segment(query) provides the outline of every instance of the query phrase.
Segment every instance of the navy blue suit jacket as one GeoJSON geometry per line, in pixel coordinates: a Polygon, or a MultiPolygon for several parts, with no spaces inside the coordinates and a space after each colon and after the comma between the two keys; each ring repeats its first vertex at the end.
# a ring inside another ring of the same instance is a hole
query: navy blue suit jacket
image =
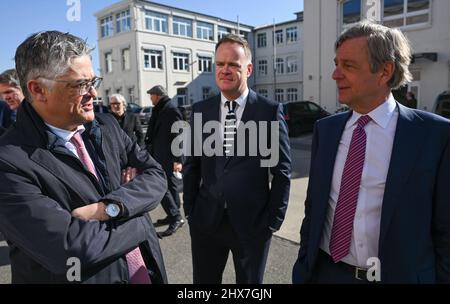
{"type": "MultiPolygon", "coordinates": [[[[284,219],[288,203],[290,184],[291,165],[289,139],[281,104],[269,100],[250,90],[241,121],[245,123],[250,121],[261,122],[278,122],[279,128],[279,162],[271,168],[261,167],[260,161],[265,158],[258,152],[256,156],[233,156],[228,158],[221,156],[191,156],[187,158],[184,168],[184,207],[185,213],[188,217],[191,228],[200,230],[205,233],[214,233],[221,221],[226,201],[230,221],[233,228],[241,239],[248,239],[269,232],[269,227],[279,229],[284,219]],[[269,187],[269,170],[274,177],[269,187]]],[[[198,113],[202,114],[203,125],[209,121],[215,121],[220,122],[220,95],[194,104],[191,119],[191,130],[195,129],[194,117],[198,113]]],[[[202,134],[201,143],[203,144],[210,133],[202,134]]],[[[247,133],[245,141],[248,147],[249,139],[247,133]]],[[[258,133],[262,131],[259,125],[258,133]]]]}
{"type": "MultiPolygon", "coordinates": [[[[381,263],[381,283],[419,283],[450,282],[450,122],[443,118],[426,112],[410,109],[398,104],[399,115],[383,198],[378,257],[381,263]]],[[[334,164],[340,139],[347,121],[351,115],[351,111],[329,117],[318,121],[315,127],[312,149],[310,175],[305,206],[305,217],[302,224],[299,255],[293,271],[293,283],[307,282],[313,273],[327,211],[334,164]]]]}

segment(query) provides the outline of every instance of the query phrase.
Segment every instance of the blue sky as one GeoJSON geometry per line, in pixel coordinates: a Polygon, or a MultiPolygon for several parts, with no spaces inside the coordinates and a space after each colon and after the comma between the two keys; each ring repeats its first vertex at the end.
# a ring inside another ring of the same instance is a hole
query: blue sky
{"type": "MultiPolygon", "coordinates": [[[[97,39],[96,21],[94,13],[112,4],[119,2],[121,0],[80,0],[81,8],[81,20],[71,22],[67,20],[66,15],[71,6],[67,4],[77,0],[1,0],[2,19],[0,17],[0,32],[2,39],[2,43],[0,47],[0,72],[6,69],[15,67],[13,59],[16,47],[31,34],[43,30],[56,30],[68,32],[87,39],[89,44],[96,47],[97,39]]],[[[206,14],[229,20],[236,20],[238,15],[241,23],[254,26],[258,26],[272,23],[274,18],[276,23],[295,19],[294,12],[303,11],[303,0],[271,0],[267,1],[257,0],[156,0],[155,2],[206,14]]],[[[98,71],[98,55],[96,50],[93,55],[93,62],[96,73],[98,71]]]]}

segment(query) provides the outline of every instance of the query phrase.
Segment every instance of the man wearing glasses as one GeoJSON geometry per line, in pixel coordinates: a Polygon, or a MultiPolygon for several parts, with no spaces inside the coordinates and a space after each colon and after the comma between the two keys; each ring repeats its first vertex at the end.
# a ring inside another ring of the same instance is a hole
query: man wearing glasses
{"type": "Polygon", "coordinates": [[[165,174],[160,165],[126,135],[112,116],[104,115],[94,116],[93,105],[101,79],[94,76],[89,49],[84,41],[72,35],[54,31],[34,33],[18,47],[15,58],[18,77],[26,99],[18,109],[17,122],[0,140],[0,228],[9,244],[13,283],[166,283],[167,279],[157,236],[148,212],[157,206],[167,190],[165,174]],[[138,168],[142,174],[125,184],[121,185],[121,170],[128,167],[138,168]]]}

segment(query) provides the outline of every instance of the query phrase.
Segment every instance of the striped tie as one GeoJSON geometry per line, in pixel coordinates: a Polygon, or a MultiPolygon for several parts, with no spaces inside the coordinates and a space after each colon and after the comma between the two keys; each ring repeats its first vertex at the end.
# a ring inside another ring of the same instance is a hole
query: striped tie
{"type": "Polygon", "coordinates": [[[357,122],[357,125],[353,132],[349,149],[342,176],[338,200],[336,206],[329,247],[332,258],[334,262],[338,262],[349,253],[352,235],[354,217],[356,209],[361,179],[365,156],[366,144],[366,134],[364,130],[365,125],[372,119],[366,115],[360,117],[357,122]]]}
{"type": "Polygon", "coordinates": [[[224,129],[224,144],[223,142],[224,150],[224,155],[227,157],[234,155],[235,146],[236,130],[236,126],[237,122],[235,110],[237,106],[237,102],[233,101],[226,101],[225,104],[228,108],[228,112],[225,118],[224,129]]]}

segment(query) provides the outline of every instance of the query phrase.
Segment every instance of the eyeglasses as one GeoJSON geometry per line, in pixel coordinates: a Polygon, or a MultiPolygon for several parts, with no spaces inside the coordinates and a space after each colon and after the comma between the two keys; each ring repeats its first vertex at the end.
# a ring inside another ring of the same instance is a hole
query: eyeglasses
{"type": "Polygon", "coordinates": [[[69,87],[80,90],[78,92],[80,96],[83,96],[87,94],[93,89],[97,90],[102,82],[103,78],[99,77],[95,77],[92,79],[88,81],[74,81],[64,80],[50,79],[43,77],[39,77],[41,78],[57,82],[61,82],[68,83],[69,87]]]}

